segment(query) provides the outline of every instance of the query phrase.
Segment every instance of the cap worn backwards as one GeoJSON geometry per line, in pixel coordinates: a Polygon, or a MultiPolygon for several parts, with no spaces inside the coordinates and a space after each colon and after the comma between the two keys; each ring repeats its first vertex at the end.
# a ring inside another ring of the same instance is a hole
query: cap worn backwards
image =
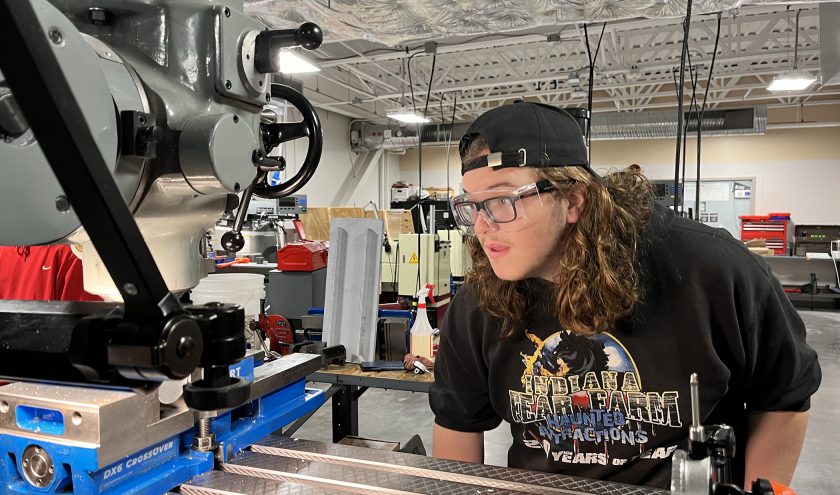
{"type": "Polygon", "coordinates": [[[497,168],[526,166],[542,167],[581,166],[589,170],[588,153],[581,127],[575,117],[565,110],[543,104],[519,101],[486,112],[475,120],[459,143],[461,154],[479,134],[486,139],[491,154],[462,163],[462,175],[471,170],[486,166],[497,168]]]}

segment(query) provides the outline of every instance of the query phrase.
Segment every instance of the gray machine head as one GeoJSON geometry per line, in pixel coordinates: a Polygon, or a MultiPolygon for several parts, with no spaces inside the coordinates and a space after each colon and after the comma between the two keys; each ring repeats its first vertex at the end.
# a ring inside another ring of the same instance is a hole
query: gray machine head
{"type": "MultiPolygon", "coordinates": [[[[275,196],[294,193],[311,177],[320,155],[321,136],[316,114],[300,94],[290,96],[295,107],[307,106],[312,121],[303,136],[309,139],[311,152],[300,172],[286,184],[272,188],[259,183],[259,171],[271,148],[280,142],[261,126],[260,112],[279,90],[272,86],[270,61],[285,47],[298,44],[316,48],[323,38],[319,28],[309,22],[297,30],[269,31],[263,23],[242,13],[242,1],[221,3],[214,0],[144,1],[103,0],[94,6],[78,0],[33,0],[36,15],[74,95],[118,189],[133,214],[171,291],[193,287],[205,273],[198,247],[204,234],[224,212],[227,195],[245,190],[255,183],[255,195],[275,196]]],[[[110,279],[41,150],[4,77],[0,73],[0,160],[6,173],[0,187],[0,245],[74,244],[82,248],[86,289],[107,297],[116,295],[110,279]]]]}

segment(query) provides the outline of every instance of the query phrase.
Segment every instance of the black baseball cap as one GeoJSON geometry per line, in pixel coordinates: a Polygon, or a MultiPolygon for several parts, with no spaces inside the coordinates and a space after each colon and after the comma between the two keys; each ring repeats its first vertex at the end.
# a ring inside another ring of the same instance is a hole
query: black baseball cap
{"type": "Polygon", "coordinates": [[[513,103],[501,106],[484,113],[473,122],[459,143],[459,150],[462,155],[471,142],[480,135],[486,139],[489,146],[490,154],[462,164],[462,175],[471,170],[486,166],[494,168],[517,167],[523,166],[542,167],[582,166],[594,174],[589,167],[588,152],[581,126],[573,115],[565,110],[548,105],[520,100],[513,103]]]}

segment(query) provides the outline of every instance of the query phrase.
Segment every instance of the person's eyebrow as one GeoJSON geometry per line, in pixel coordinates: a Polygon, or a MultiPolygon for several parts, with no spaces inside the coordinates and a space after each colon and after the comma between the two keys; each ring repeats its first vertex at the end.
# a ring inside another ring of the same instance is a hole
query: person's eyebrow
{"type": "MultiPolygon", "coordinates": [[[[508,182],[502,182],[500,183],[491,185],[486,189],[484,190],[489,190],[500,187],[520,187],[508,182]]],[[[469,190],[463,189],[464,194],[469,194],[469,190]]]]}

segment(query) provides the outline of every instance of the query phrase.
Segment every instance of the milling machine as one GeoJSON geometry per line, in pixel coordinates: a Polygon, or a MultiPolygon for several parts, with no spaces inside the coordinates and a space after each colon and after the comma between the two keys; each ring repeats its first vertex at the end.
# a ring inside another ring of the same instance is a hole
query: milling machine
{"type": "MultiPolygon", "coordinates": [[[[86,2],[71,0],[0,1],[0,94],[0,158],[6,175],[0,201],[1,245],[73,244],[81,246],[86,290],[113,302],[89,303],[3,301],[0,307],[0,376],[14,382],[0,388],[0,481],[3,493],[163,493],[212,468],[260,439],[323,404],[323,393],[305,389],[305,377],[320,367],[317,356],[272,357],[246,353],[243,309],[220,303],[183,307],[176,294],[195,286],[205,272],[199,250],[200,239],[230,205],[231,196],[244,191],[240,211],[245,211],[251,195],[275,199],[293,194],[311,178],[319,161],[323,142],[319,118],[309,102],[294,89],[272,83],[281,50],[297,46],[314,50],[322,41],[321,29],[309,22],[294,30],[272,30],[242,12],[242,2],[145,0],[86,2]],[[270,186],[267,175],[285,167],[284,158],[269,155],[279,143],[307,137],[308,153],[297,173],[286,182],[270,186]],[[288,101],[304,116],[302,122],[261,122],[261,110],[273,99],[288,101]]],[[[225,239],[232,252],[242,247],[241,224],[225,239]]]]}

